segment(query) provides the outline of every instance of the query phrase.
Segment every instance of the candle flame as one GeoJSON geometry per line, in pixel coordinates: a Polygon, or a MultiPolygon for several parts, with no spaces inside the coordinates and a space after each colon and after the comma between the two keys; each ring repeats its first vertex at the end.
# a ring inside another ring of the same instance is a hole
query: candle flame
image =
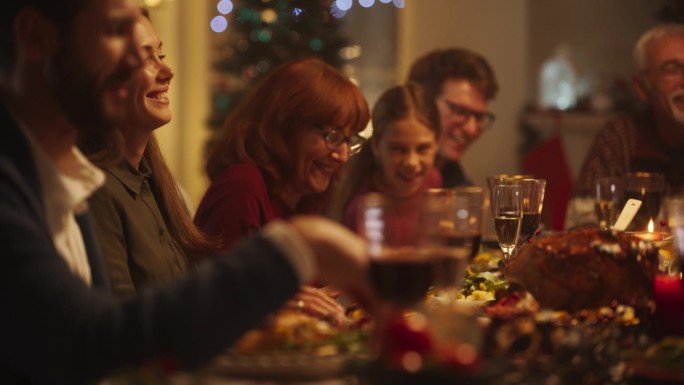
{"type": "Polygon", "coordinates": [[[649,233],[653,233],[654,231],[654,224],[653,219],[650,219],[649,223],[648,224],[647,229],[649,233]]]}

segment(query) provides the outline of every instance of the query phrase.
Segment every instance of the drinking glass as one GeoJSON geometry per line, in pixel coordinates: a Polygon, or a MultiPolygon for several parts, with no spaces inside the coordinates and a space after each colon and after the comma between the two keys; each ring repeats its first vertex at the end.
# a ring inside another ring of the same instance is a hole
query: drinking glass
{"type": "Polygon", "coordinates": [[[497,174],[487,177],[487,182],[489,190],[489,198],[490,206],[493,214],[493,206],[491,203],[494,199],[494,186],[504,179],[508,180],[512,180],[529,179],[534,178],[533,175],[527,174],[497,174]]]}
{"type": "Polygon", "coordinates": [[[431,189],[424,192],[422,196],[419,224],[419,245],[423,251],[435,254],[435,280],[434,284],[437,296],[451,302],[456,299],[462,285],[466,266],[472,261],[479,251],[482,236],[483,222],[484,198],[483,190],[479,187],[460,187],[448,189],[431,189]]]}
{"type": "Polygon", "coordinates": [[[523,215],[518,244],[521,245],[531,240],[536,234],[540,226],[546,182],[546,180],[542,179],[522,178],[518,182],[522,187],[522,207],[523,215]]]}
{"type": "Polygon", "coordinates": [[[672,235],[671,252],[671,257],[666,259],[661,258],[660,263],[660,271],[670,275],[675,275],[679,274],[684,263],[684,196],[678,196],[667,199],[666,204],[666,209],[669,228],[672,235]]]}
{"type": "Polygon", "coordinates": [[[514,184],[522,186],[522,207],[523,215],[518,244],[521,245],[531,240],[538,231],[541,221],[543,202],[545,192],[546,180],[542,179],[535,179],[521,175],[512,177],[505,176],[501,177],[495,177],[492,182],[494,185],[501,184],[514,184]]]}
{"type": "Polygon", "coordinates": [[[401,308],[409,308],[419,304],[434,282],[434,256],[423,248],[419,248],[417,241],[418,208],[416,203],[396,200],[377,193],[366,194],[362,200],[359,213],[358,232],[367,240],[367,249],[370,259],[370,278],[379,297],[401,308]]]}
{"type": "Polygon", "coordinates": [[[522,186],[519,184],[496,184],[494,187],[494,195],[492,205],[496,232],[498,242],[504,254],[505,261],[512,256],[518,243],[523,216],[522,193],[522,186]]]}
{"type": "Polygon", "coordinates": [[[684,261],[684,196],[676,196],[668,199],[665,203],[669,226],[672,233],[672,258],[666,261],[661,259],[660,264],[661,272],[654,277],[653,296],[655,304],[655,312],[653,313],[651,329],[655,338],[661,338],[667,336],[684,336],[682,326],[684,322],[684,285],[682,281],[682,268],[684,261]]]}
{"type": "Polygon", "coordinates": [[[623,188],[622,177],[617,176],[597,177],[595,184],[595,210],[600,228],[605,229],[609,229],[613,227],[622,208],[623,188]]]}
{"type": "Polygon", "coordinates": [[[663,198],[664,189],[665,183],[663,174],[657,173],[636,172],[625,175],[624,196],[625,203],[629,199],[638,199],[643,203],[628,228],[628,230],[635,231],[642,231],[647,230],[649,222],[653,222],[655,224],[659,215],[663,198]]]}

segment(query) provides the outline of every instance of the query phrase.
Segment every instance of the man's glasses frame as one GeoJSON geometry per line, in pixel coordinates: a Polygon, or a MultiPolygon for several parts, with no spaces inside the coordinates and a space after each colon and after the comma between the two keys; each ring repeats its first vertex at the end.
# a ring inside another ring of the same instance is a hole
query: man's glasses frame
{"type": "Polygon", "coordinates": [[[445,104],[451,113],[460,118],[460,123],[462,124],[468,122],[472,116],[478,125],[484,129],[489,128],[493,124],[496,119],[496,116],[490,112],[475,111],[463,105],[442,98],[438,99],[445,104]]]}

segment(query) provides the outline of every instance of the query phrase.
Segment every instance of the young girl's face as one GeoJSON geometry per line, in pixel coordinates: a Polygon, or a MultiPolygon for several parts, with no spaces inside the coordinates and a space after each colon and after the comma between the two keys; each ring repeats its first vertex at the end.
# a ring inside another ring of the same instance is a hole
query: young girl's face
{"type": "Polygon", "coordinates": [[[420,189],[433,166],[437,147],[435,133],[427,126],[417,121],[411,117],[389,124],[379,141],[373,143],[373,151],[378,167],[378,173],[375,177],[381,192],[396,197],[409,197],[420,189]]]}

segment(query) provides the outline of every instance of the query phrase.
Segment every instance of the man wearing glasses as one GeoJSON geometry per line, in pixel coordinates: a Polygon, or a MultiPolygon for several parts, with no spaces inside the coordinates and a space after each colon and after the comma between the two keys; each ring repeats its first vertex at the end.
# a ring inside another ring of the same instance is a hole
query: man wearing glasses
{"type": "Polygon", "coordinates": [[[575,189],[575,196],[579,198],[593,196],[594,183],[599,176],[619,176],[631,171],[658,172],[665,174],[666,188],[669,192],[679,192],[684,185],[684,25],[679,24],[657,25],[645,32],[636,43],[634,51],[634,60],[638,71],[633,80],[636,94],[647,107],[634,113],[620,115],[610,122],[598,133],[582,167],[575,189]]]}
{"type": "Polygon", "coordinates": [[[420,84],[435,101],[440,115],[442,134],[440,138],[438,157],[436,164],[442,175],[444,187],[453,187],[473,184],[462,169],[460,162],[466,150],[495,120],[495,115],[488,111],[488,104],[496,96],[498,86],[494,73],[486,59],[477,53],[461,48],[452,48],[443,50],[435,50],[417,59],[410,69],[408,80],[420,84]]]}

